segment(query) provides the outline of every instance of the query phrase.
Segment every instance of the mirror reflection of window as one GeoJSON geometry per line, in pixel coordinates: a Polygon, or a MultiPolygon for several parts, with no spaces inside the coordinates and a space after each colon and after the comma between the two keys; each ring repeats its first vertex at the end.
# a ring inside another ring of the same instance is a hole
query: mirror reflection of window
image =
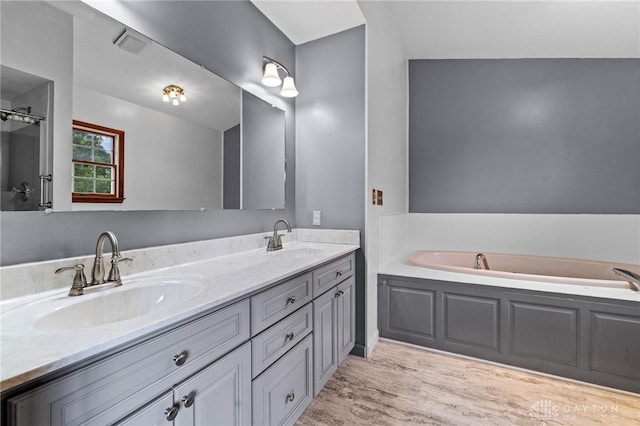
{"type": "Polygon", "coordinates": [[[72,156],[72,176],[73,180],[72,197],[73,202],[110,203],[122,203],[124,199],[123,189],[124,185],[124,131],[74,120],[73,125],[72,156]]]}

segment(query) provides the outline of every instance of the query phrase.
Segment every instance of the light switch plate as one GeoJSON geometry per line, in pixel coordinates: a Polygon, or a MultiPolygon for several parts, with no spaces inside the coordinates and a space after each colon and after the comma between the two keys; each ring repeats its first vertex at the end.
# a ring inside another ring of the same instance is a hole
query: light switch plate
{"type": "Polygon", "coordinates": [[[314,226],[320,226],[321,224],[321,211],[313,211],[312,222],[314,226]]]}

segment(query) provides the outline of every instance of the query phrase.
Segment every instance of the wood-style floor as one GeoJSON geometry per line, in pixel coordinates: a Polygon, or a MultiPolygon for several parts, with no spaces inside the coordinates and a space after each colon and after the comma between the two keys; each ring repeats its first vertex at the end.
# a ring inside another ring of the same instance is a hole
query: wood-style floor
{"type": "Polygon", "coordinates": [[[388,341],[380,341],[368,359],[349,356],[298,421],[296,425],[403,425],[416,424],[439,425],[576,425],[583,426],[594,425],[625,426],[640,425],[640,394],[627,393],[546,376],[474,360],[425,350],[388,341]]]}

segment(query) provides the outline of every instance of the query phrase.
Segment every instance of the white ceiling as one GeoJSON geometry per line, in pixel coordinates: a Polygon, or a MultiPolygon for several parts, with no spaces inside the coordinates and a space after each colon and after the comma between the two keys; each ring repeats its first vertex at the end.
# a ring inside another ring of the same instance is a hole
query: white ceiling
{"type": "Polygon", "coordinates": [[[394,21],[395,36],[399,39],[407,59],[446,58],[511,58],[534,57],[640,57],[640,0],[612,1],[526,1],[516,0],[494,1],[438,1],[422,0],[406,1],[346,0],[336,1],[314,0],[252,0],[257,7],[296,44],[302,43],[360,25],[364,22],[358,4],[367,1],[367,7],[385,7],[389,21],[394,21]]]}

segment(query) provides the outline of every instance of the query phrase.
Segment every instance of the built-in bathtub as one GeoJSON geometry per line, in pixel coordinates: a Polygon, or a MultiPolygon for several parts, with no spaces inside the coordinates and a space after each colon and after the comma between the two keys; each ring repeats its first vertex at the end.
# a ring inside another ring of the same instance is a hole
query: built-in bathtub
{"type": "Polygon", "coordinates": [[[626,279],[615,274],[613,267],[640,274],[640,265],[584,260],[478,252],[420,250],[405,253],[382,266],[378,273],[378,315],[380,336],[432,348],[640,393],[640,295],[626,279]]]}
{"type": "Polygon", "coordinates": [[[597,287],[618,288],[634,288],[626,279],[614,273],[613,268],[619,268],[640,275],[640,265],[553,257],[462,251],[443,251],[421,250],[413,253],[406,259],[406,264],[431,269],[499,278],[542,282],[547,283],[597,287]]]}

